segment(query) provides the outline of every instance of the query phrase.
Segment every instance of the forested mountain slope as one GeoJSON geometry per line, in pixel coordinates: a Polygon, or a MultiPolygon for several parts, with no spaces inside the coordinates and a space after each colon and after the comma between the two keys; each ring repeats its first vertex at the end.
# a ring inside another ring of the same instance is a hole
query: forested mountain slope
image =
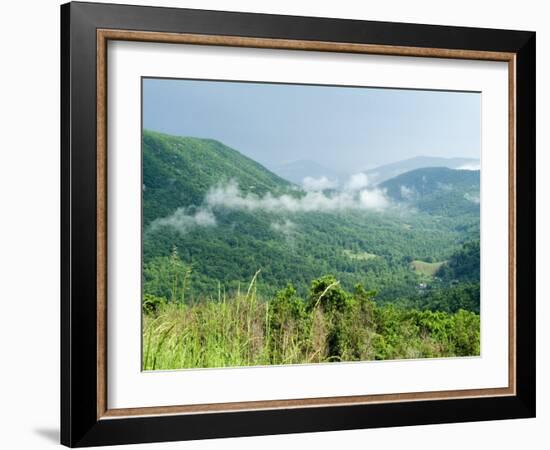
{"type": "Polygon", "coordinates": [[[472,170],[455,170],[443,167],[435,167],[412,170],[379,184],[393,200],[408,204],[428,213],[443,215],[450,217],[465,214],[472,214],[479,215],[480,172],[472,170]]]}
{"type": "Polygon", "coordinates": [[[415,157],[376,167],[365,171],[371,182],[378,184],[407,172],[423,168],[438,167],[442,167],[459,170],[468,169],[472,170],[479,169],[479,159],[469,158],[449,158],[425,156],[417,156],[415,157]]]}
{"type": "Polygon", "coordinates": [[[143,202],[144,224],[149,224],[153,219],[164,216],[183,206],[199,205],[209,188],[217,183],[237,178],[243,191],[261,193],[287,191],[291,184],[266,169],[258,163],[235,150],[215,140],[172,136],[152,131],[144,130],[142,151],[143,161],[143,202]]]}
{"type": "Polygon", "coordinates": [[[259,271],[256,284],[259,293],[270,295],[292,282],[300,296],[305,296],[313,280],[326,275],[333,275],[345,289],[352,290],[357,283],[377,292],[376,301],[395,301],[420,295],[419,285],[432,283],[432,279],[411,269],[411,260],[445,262],[468,241],[479,238],[479,213],[474,202],[468,214],[444,214],[449,208],[449,201],[467,193],[474,195],[477,172],[445,170],[440,169],[402,175],[381,185],[381,189],[365,192],[382,198],[375,208],[360,206],[361,193],[331,192],[308,193],[233,149],[213,140],[171,136],[144,130],[143,139],[143,276],[145,293],[168,299],[174,298],[174,283],[182,285],[186,300],[219,299],[224,294],[246,289],[254,274],[259,271]],[[414,200],[400,197],[401,185],[416,189],[419,197],[414,200]],[[439,183],[452,183],[453,198],[439,183]]]}

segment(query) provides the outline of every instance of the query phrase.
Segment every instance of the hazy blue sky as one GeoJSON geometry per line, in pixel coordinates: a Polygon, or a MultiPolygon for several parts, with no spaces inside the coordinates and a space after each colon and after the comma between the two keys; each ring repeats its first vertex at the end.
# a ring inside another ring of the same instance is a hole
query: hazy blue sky
{"type": "Polygon", "coordinates": [[[351,172],[420,155],[431,156],[480,158],[481,94],[471,93],[384,89],[227,82],[155,79],[143,79],[143,124],[145,128],[176,135],[213,138],[268,166],[299,160],[312,160],[324,166],[347,172],[351,172]]]}

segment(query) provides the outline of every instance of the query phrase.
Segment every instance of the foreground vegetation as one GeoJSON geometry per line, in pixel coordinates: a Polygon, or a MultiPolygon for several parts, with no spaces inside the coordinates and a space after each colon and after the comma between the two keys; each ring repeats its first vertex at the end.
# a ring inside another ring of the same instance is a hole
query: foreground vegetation
{"type": "Polygon", "coordinates": [[[186,302],[177,301],[173,302],[149,295],[144,297],[143,348],[143,370],[150,370],[284,364],[314,363],[348,361],[465,356],[480,355],[479,314],[461,309],[454,313],[396,307],[392,305],[376,305],[374,292],[368,292],[358,284],[352,293],[345,291],[333,276],[325,276],[313,281],[307,299],[299,298],[291,284],[270,299],[259,298],[256,291],[256,275],[245,292],[239,292],[230,298],[221,297],[220,301],[186,302]]]}

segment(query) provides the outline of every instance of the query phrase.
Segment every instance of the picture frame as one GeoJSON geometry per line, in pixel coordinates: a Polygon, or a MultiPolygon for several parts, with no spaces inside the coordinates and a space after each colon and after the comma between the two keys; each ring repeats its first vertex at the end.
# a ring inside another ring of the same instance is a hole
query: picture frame
{"type": "Polygon", "coordinates": [[[245,436],[534,417],[536,412],[535,339],[535,32],[366,21],[73,2],[61,6],[61,444],[73,447],[245,436]],[[506,62],[508,69],[508,152],[501,157],[508,158],[508,300],[508,386],[494,388],[302,398],[256,401],[218,402],[196,405],[150,405],[138,408],[110,408],[108,403],[107,348],[108,337],[107,276],[108,134],[107,79],[108,43],[114,41],[230,47],[237,50],[251,48],[302,52],[309,51],[342,54],[506,62]]]}

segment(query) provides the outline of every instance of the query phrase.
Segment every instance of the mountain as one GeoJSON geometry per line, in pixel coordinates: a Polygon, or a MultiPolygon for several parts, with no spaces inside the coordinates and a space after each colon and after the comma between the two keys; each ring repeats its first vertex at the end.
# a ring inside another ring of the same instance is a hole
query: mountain
{"type": "Polygon", "coordinates": [[[150,223],[153,219],[171,214],[176,208],[200,204],[209,188],[218,183],[235,179],[239,181],[240,188],[246,193],[251,192],[262,194],[288,191],[291,187],[290,183],[271,172],[258,163],[235,150],[215,140],[172,136],[152,131],[144,130],[142,151],[143,165],[143,216],[144,224],[150,223]]]}
{"type": "Polygon", "coordinates": [[[335,181],[342,180],[344,176],[339,172],[321,165],[311,160],[299,160],[277,165],[270,166],[270,169],[279,176],[289,181],[298,185],[302,185],[303,180],[307,177],[318,178],[325,177],[330,180],[335,181]]]}
{"type": "Polygon", "coordinates": [[[412,170],[380,183],[379,187],[385,190],[388,196],[397,202],[404,202],[430,214],[444,215],[451,217],[468,213],[479,215],[480,183],[480,172],[473,170],[455,170],[444,167],[432,167],[412,170]]]}
{"type": "MultiPolygon", "coordinates": [[[[343,288],[351,290],[359,283],[369,290],[377,290],[377,301],[409,298],[417,294],[417,286],[422,278],[409,266],[412,260],[441,262],[447,260],[466,241],[479,236],[479,214],[456,215],[451,217],[433,214],[428,209],[415,211],[405,208],[388,208],[382,211],[357,208],[332,210],[312,207],[310,202],[307,209],[284,208],[277,200],[284,193],[286,203],[306,199],[306,194],[293,184],[237,151],[215,140],[171,136],[151,131],[143,131],[143,288],[145,293],[169,299],[174,280],[185,283],[186,297],[199,301],[206,298],[219,299],[223,294],[246,289],[255,273],[259,270],[256,287],[260,293],[272,293],[292,282],[300,296],[306,297],[312,280],[327,275],[335,276],[343,288]],[[233,190],[224,190],[212,203],[211,188],[234,179],[233,190]],[[177,269],[176,276],[170,275],[177,269]]],[[[384,188],[395,202],[399,201],[392,182],[400,186],[404,183],[419,190],[423,199],[431,182],[423,186],[415,174],[409,174],[398,179],[389,180],[384,188]]],[[[319,200],[320,193],[315,193],[310,201],[319,200]]]]}
{"type": "Polygon", "coordinates": [[[479,160],[471,158],[446,158],[438,157],[418,156],[416,157],[388,164],[364,171],[369,178],[371,184],[378,184],[403,173],[422,168],[435,167],[444,167],[452,169],[464,169],[471,170],[475,169],[479,170],[479,160]]]}

